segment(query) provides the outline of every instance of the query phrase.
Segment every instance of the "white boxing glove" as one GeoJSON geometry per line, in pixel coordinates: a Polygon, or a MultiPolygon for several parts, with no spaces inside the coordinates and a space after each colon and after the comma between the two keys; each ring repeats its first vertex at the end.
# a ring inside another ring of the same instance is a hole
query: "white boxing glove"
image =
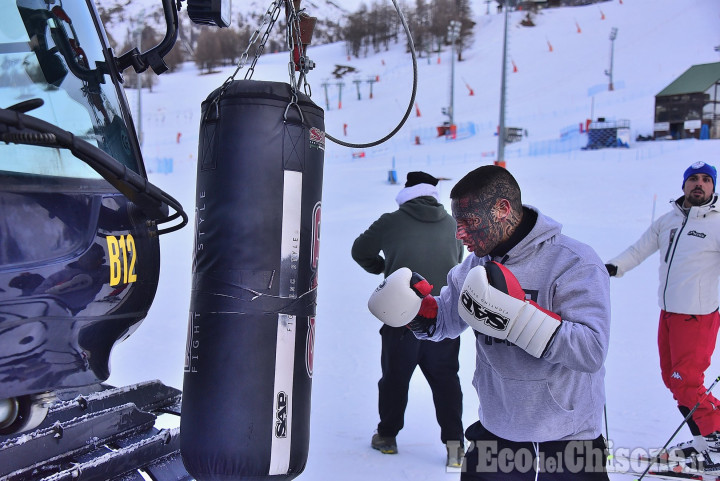
{"type": "Polygon", "coordinates": [[[532,301],[525,300],[525,294],[516,278],[506,267],[495,262],[491,262],[484,266],[478,266],[470,270],[461,290],[458,307],[459,316],[474,330],[494,338],[511,342],[537,358],[541,357],[561,323],[560,316],[542,308],[532,301]]]}
{"type": "Polygon", "coordinates": [[[421,275],[413,272],[406,266],[393,272],[377,287],[368,300],[368,307],[371,313],[384,323],[392,327],[399,327],[408,325],[420,314],[424,314],[430,319],[422,319],[424,324],[434,324],[437,311],[437,306],[434,299],[430,294],[432,287],[421,275]],[[429,304],[434,304],[434,314],[430,308],[429,304]],[[422,306],[425,300],[425,307],[422,306]]]}

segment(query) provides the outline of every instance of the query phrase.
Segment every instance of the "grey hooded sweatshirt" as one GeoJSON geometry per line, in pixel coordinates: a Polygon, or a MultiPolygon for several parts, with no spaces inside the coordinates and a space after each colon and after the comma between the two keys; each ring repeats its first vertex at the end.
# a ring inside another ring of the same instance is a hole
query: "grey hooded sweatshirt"
{"type": "MultiPolygon", "coordinates": [[[[492,434],[511,441],[540,442],[560,440],[588,440],[597,438],[602,432],[602,417],[605,400],[604,381],[604,363],[608,349],[610,322],[609,276],[603,263],[591,247],[561,234],[561,224],[538,212],[537,221],[529,233],[502,258],[491,259],[502,263],[514,274],[529,298],[561,316],[562,322],[541,359],[535,358],[517,346],[483,335],[476,335],[476,367],[473,382],[479,396],[479,420],[492,434]]],[[[436,331],[431,340],[456,337],[469,326],[458,315],[459,294],[469,270],[490,260],[471,255],[449,272],[446,286],[436,298],[439,308],[436,331]]]]}

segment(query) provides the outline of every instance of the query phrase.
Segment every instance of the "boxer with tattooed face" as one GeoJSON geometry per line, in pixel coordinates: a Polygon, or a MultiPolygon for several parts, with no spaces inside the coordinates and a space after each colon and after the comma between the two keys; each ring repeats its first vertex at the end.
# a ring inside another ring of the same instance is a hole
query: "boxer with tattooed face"
{"type": "Polygon", "coordinates": [[[436,297],[423,288],[422,272],[396,272],[374,291],[368,303],[371,312],[388,325],[400,325],[416,312],[414,319],[405,325],[420,339],[438,341],[457,338],[468,327],[475,331],[476,365],[473,383],[479,399],[478,420],[464,432],[471,444],[465,456],[459,481],[534,481],[538,479],[557,481],[608,481],[602,423],[604,399],[604,363],[608,350],[610,319],[609,276],[597,253],[589,246],[562,233],[562,225],[533,206],[522,203],[520,187],[510,172],[500,166],[484,165],[466,174],[450,191],[452,214],[456,221],[456,236],[472,254],[448,272],[447,284],[436,297]],[[518,460],[526,453],[533,462],[503,464],[493,453],[510,453],[507,459],[518,460]]]}

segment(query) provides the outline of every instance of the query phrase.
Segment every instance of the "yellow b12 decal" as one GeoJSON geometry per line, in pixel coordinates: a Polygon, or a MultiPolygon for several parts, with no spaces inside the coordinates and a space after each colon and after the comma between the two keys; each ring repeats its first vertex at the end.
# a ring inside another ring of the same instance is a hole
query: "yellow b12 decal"
{"type": "Polygon", "coordinates": [[[136,252],[134,238],[129,233],[128,235],[119,237],[111,236],[106,237],[107,242],[110,272],[110,286],[114,286],[121,283],[121,277],[123,284],[131,283],[138,281],[135,272],[136,252]]]}

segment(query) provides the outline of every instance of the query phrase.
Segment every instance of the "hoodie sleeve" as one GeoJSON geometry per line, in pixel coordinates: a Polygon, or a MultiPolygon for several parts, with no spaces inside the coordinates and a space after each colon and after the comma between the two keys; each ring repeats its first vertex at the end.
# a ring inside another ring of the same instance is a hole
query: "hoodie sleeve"
{"type": "Polygon", "coordinates": [[[377,220],[363,233],[354,241],[351,251],[352,258],[366,271],[373,274],[380,274],[384,273],[385,267],[385,260],[380,254],[382,246],[383,228],[385,214],[377,220]]]}
{"type": "Polygon", "coordinates": [[[611,313],[610,309],[609,278],[605,269],[599,262],[580,264],[566,272],[555,282],[552,303],[553,311],[561,316],[562,322],[543,357],[546,361],[560,364],[574,371],[593,373],[602,368],[608,351],[611,313]]]}
{"type": "Polygon", "coordinates": [[[642,235],[637,241],[617,256],[606,262],[610,264],[617,266],[617,273],[615,277],[622,277],[624,274],[637,266],[659,249],[659,227],[662,217],[653,223],[642,235]]]}

